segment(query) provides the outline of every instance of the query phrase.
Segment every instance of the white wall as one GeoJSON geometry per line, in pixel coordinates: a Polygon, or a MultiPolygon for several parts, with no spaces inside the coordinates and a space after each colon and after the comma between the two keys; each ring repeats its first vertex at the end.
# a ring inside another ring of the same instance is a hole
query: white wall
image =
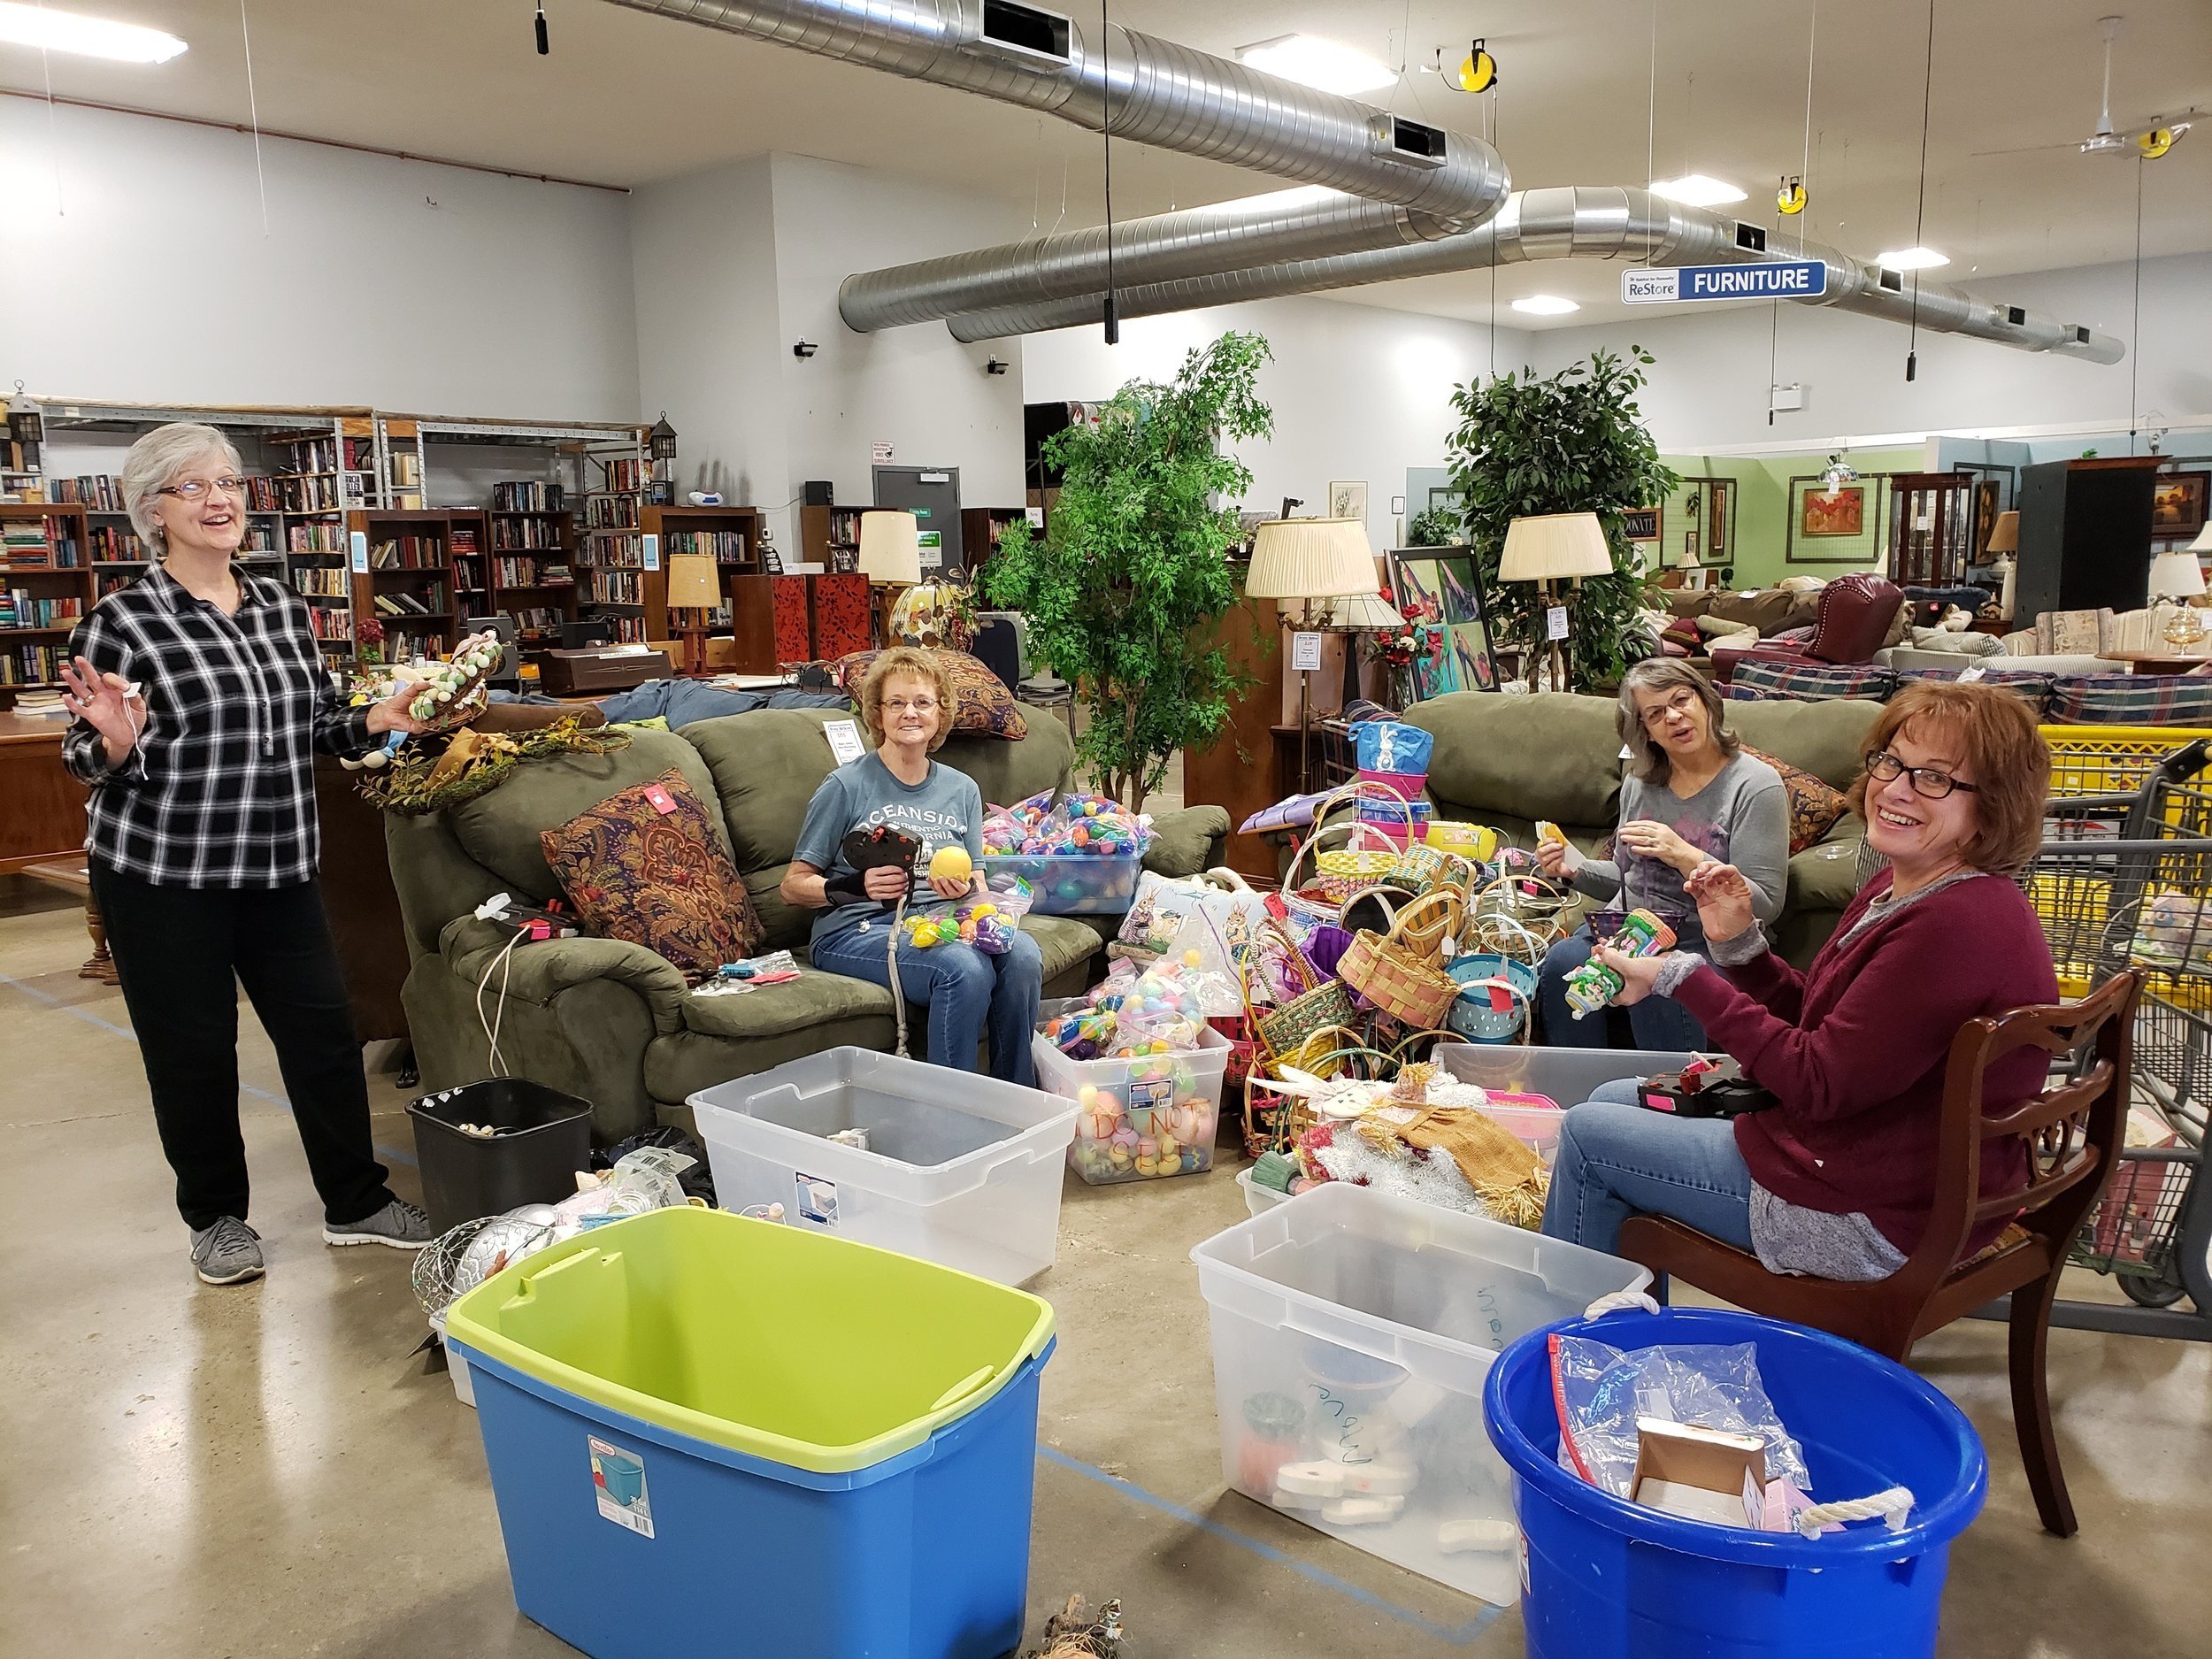
{"type": "MultiPolygon", "coordinates": [[[[1030,336],[1022,348],[1026,401],[1102,400],[1131,379],[1171,380],[1187,352],[1233,328],[1265,336],[1273,356],[1260,373],[1260,393],[1274,411],[1274,437],[1239,447],[1255,478],[1247,504],[1273,510],[1286,495],[1304,500],[1303,514],[1322,512],[1331,480],[1365,480],[1369,486],[1368,531],[1378,549],[1395,542],[1392,497],[1404,493],[1409,468],[1442,465],[1448,435],[1457,425],[1448,404],[1453,388],[1489,372],[1490,332],[1482,325],[1313,297],[1297,297],[1125,322],[1119,347],[1107,347],[1097,326],[1030,336]]],[[[1501,372],[1520,367],[1530,348],[1524,331],[1500,329],[1496,360],[1501,372]]]]}
{"type": "Polygon", "coordinates": [[[529,181],[279,140],[264,141],[269,228],[265,237],[251,138],[173,122],[61,106],[52,113],[24,99],[0,99],[0,199],[9,204],[0,262],[0,373],[39,394],[127,402],[239,404],[365,404],[412,412],[607,420],[635,419],[638,381],[626,198],[614,193],[529,181]]]}
{"type": "MultiPolygon", "coordinates": [[[[1601,346],[1617,351],[1640,342],[1658,358],[1642,404],[1663,451],[1695,454],[1740,447],[1812,448],[1841,437],[1948,430],[2126,424],[2131,408],[2131,362],[2105,365],[1955,336],[1920,334],[1916,380],[1906,383],[1907,329],[1891,322],[1825,308],[1780,305],[1773,380],[1807,386],[1806,408],[1766,420],[1770,315],[1761,306],[1700,313],[1689,307],[1624,324],[1530,331],[1532,362],[1553,371],[1601,346]]],[[[2113,264],[1973,282],[1977,292],[2114,335],[2129,343],[2139,384],[2134,407],[2173,418],[2212,412],[2212,254],[2147,260],[2142,273],[2140,345],[2133,338],[2133,267],[2113,264]]]]}

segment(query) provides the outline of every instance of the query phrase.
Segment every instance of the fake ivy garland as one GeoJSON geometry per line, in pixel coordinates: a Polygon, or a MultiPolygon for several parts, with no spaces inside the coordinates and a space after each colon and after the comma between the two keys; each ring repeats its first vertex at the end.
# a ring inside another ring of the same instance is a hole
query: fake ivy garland
{"type": "Polygon", "coordinates": [[[359,773],[358,787],[365,797],[385,810],[403,816],[426,815],[455,808],[497,787],[520,762],[567,754],[606,754],[630,745],[632,733],[617,726],[583,728],[578,717],[568,717],[538,731],[487,733],[468,727],[457,732],[442,753],[434,755],[419,743],[407,746],[388,768],[359,773]]]}

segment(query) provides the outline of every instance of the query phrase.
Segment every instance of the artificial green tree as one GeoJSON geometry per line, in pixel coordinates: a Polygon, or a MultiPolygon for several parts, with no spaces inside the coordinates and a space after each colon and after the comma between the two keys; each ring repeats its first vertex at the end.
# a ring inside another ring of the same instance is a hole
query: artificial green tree
{"type": "Polygon", "coordinates": [[[1226,554],[1241,534],[1237,513],[1215,503],[1239,499],[1253,481],[1249,471],[1220,444],[1270,434],[1272,411],[1256,396],[1256,375],[1270,349],[1261,336],[1232,332],[1189,353],[1171,384],[1131,380],[1107,403],[1096,423],[1077,423],[1047,441],[1045,457],[1064,477],[1043,537],[1019,522],[1010,526],[983,580],[991,603],[1025,613],[1033,652],[1068,680],[1090,717],[1076,744],[1102,790],[1138,811],[1164,781],[1171,757],[1180,749],[1210,745],[1227,724],[1230,695],[1245,682],[1217,640],[1239,596],[1226,554]]]}
{"type": "Polygon", "coordinates": [[[1617,680],[1631,663],[1649,651],[1637,618],[1644,592],[1635,549],[1626,535],[1625,514],[1663,502],[1678,477],[1663,464],[1634,399],[1655,358],[1632,344],[1628,360],[1602,350],[1547,378],[1529,370],[1456,388],[1452,402],[1461,423],[1448,442],[1453,488],[1460,495],[1462,533],[1475,552],[1494,627],[1529,649],[1532,687],[1545,634],[1544,601],[1534,583],[1501,584],[1498,572],[1508,526],[1517,517],[1586,511],[1597,514],[1613,556],[1614,574],[1583,579],[1571,605],[1568,655],[1578,686],[1617,680]]]}

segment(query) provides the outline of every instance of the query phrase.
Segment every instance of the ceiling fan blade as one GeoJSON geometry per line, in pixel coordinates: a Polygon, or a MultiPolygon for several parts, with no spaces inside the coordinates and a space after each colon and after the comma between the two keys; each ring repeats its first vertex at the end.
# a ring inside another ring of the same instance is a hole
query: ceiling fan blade
{"type": "Polygon", "coordinates": [[[1980,157],[2077,150],[2079,146],[2076,140],[2054,143],[2050,143],[1970,152],[1971,157],[1980,157]]]}

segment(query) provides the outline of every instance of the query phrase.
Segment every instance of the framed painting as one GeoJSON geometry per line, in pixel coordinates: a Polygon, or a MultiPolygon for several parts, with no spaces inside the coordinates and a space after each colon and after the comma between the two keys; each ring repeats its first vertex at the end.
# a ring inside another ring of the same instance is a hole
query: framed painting
{"type": "Polygon", "coordinates": [[[1850,565],[1863,569],[1880,569],[1885,557],[1884,528],[1893,492],[1890,473],[1862,473],[1856,482],[1830,489],[1819,475],[1795,476],[1788,480],[1787,508],[1784,521],[1786,565],[1850,565]]]}
{"type": "Polygon", "coordinates": [[[1412,688],[1417,701],[1456,691],[1494,691],[1499,687],[1495,658],[1483,594],[1472,549],[1461,547],[1392,549],[1386,557],[1392,597],[1402,609],[1413,608],[1418,619],[1432,625],[1430,651],[1413,664],[1412,688]]]}
{"type": "Polygon", "coordinates": [[[2212,484],[2212,471],[2179,471],[2158,475],[2154,481],[2152,533],[2154,539],[2175,540],[2193,537],[2206,526],[2208,512],[2208,486],[2212,484]]]}
{"type": "Polygon", "coordinates": [[[1365,481],[1333,480],[1328,484],[1328,517],[1364,520],[1367,515],[1368,503],[1368,486],[1365,481]]]}
{"type": "Polygon", "coordinates": [[[1864,532],[1864,488],[1855,484],[1806,493],[1802,498],[1800,534],[1807,537],[1857,537],[1864,532]]]}

